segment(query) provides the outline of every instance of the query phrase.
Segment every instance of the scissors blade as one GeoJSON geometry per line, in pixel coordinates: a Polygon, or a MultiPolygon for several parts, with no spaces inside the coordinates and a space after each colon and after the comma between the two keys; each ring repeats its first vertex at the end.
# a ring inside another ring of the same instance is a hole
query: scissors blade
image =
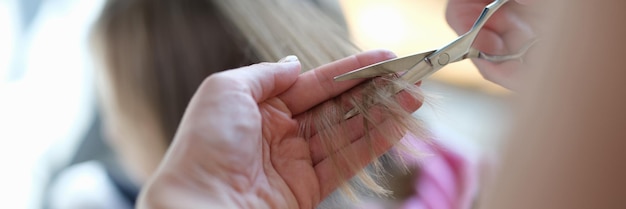
{"type": "Polygon", "coordinates": [[[424,58],[430,55],[437,50],[433,50],[431,51],[425,52],[407,56],[389,60],[381,62],[371,65],[334,77],[334,81],[342,81],[361,78],[369,78],[373,77],[386,75],[392,73],[402,72],[410,69],[418,63],[424,60],[424,58]]]}

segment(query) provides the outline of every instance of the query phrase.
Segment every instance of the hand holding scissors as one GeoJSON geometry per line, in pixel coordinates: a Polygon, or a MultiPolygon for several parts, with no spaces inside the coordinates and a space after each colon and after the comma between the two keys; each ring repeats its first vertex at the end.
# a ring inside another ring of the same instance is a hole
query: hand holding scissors
{"type": "MultiPolygon", "coordinates": [[[[486,60],[492,62],[502,62],[510,60],[520,60],[528,49],[536,42],[532,39],[516,53],[507,55],[491,55],[480,51],[472,47],[472,45],[476,39],[480,31],[492,15],[510,0],[497,0],[486,6],[469,31],[459,37],[455,40],[439,49],[416,54],[394,59],[378,63],[359,69],[337,76],[334,80],[339,81],[362,78],[369,78],[386,75],[394,73],[400,73],[399,78],[409,83],[416,83],[431,75],[448,64],[470,58],[477,58],[486,60]]],[[[347,119],[359,113],[354,108],[345,115],[347,119]]],[[[396,93],[403,89],[395,89],[396,93]]]]}
{"type": "MultiPolygon", "coordinates": [[[[550,19],[551,12],[545,11],[541,11],[554,0],[511,0],[501,8],[487,22],[474,42],[473,47],[487,53],[494,54],[506,54],[513,53],[519,50],[534,37],[538,37],[540,25],[550,19]]],[[[507,62],[497,63],[482,59],[472,59],[472,61],[485,79],[508,89],[517,90],[522,87],[526,82],[520,77],[520,73],[531,69],[524,69],[526,64],[518,62],[507,62]]],[[[449,26],[459,35],[466,33],[474,23],[478,15],[491,0],[449,0],[447,4],[445,16],[449,26]]],[[[528,56],[524,61],[531,61],[532,57],[528,56]]],[[[534,52],[537,48],[533,47],[534,52]]]]}

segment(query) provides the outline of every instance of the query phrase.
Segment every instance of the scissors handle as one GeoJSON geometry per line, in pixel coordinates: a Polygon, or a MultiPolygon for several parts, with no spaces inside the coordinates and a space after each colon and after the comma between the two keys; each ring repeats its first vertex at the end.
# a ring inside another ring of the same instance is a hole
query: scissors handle
{"type": "Polygon", "coordinates": [[[485,25],[487,21],[499,8],[509,1],[510,0],[495,0],[495,1],[485,7],[480,15],[468,33],[469,34],[471,34],[471,38],[470,36],[469,39],[474,40],[476,37],[481,28],[485,25]]]}
{"type": "Polygon", "coordinates": [[[433,65],[437,66],[442,67],[450,63],[451,61],[460,59],[468,53],[476,38],[478,34],[483,27],[492,15],[502,6],[510,0],[496,0],[485,7],[480,15],[475,22],[471,29],[466,33],[458,38],[454,41],[448,45],[442,48],[428,57],[431,61],[433,65]]]}
{"type": "Polygon", "coordinates": [[[415,83],[434,73],[448,64],[466,58],[479,32],[491,16],[503,5],[510,0],[496,0],[485,7],[470,30],[449,44],[441,48],[425,58],[424,57],[424,62],[419,62],[399,78],[410,82],[415,83]]]}

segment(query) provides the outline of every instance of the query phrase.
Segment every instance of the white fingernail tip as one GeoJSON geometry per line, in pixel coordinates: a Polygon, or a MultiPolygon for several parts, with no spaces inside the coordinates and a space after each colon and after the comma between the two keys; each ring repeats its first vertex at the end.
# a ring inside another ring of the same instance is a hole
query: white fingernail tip
{"type": "Polygon", "coordinates": [[[288,56],[287,56],[279,60],[278,63],[281,63],[294,62],[298,61],[298,57],[294,55],[290,55],[288,56]]]}

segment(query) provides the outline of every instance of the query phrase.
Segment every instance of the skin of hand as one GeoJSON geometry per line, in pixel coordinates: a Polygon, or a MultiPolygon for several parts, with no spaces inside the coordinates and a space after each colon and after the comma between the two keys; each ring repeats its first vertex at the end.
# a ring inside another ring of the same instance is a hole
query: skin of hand
{"type": "MultiPolygon", "coordinates": [[[[539,18],[534,14],[539,14],[536,9],[528,4],[534,5],[534,0],[522,0],[512,1],[512,0],[501,7],[489,20],[481,30],[473,46],[483,52],[494,55],[505,55],[514,53],[536,36],[535,28],[532,24],[531,18],[539,18]]],[[[446,18],[450,26],[459,34],[463,34],[468,32],[486,5],[494,1],[492,0],[449,0],[446,11],[446,18]]],[[[519,61],[510,61],[499,63],[493,63],[485,60],[477,59],[473,59],[474,63],[478,68],[483,77],[488,80],[510,89],[518,89],[520,85],[519,71],[523,66],[519,61]]]]}
{"type": "MultiPolygon", "coordinates": [[[[257,64],[215,74],[207,78],[196,92],[187,109],[175,138],[157,172],[143,189],[139,201],[139,208],[313,208],[341,184],[358,172],[354,170],[335,172],[337,168],[347,169],[346,162],[356,163],[362,168],[373,160],[372,150],[378,157],[391,148],[393,144],[376,135],[376,131],[372,128],[374,149],[368,149],[369,144],[363,137],[364,128],[358,119],[343,121],[355,133],[345,146],[334,151],[352,153],[351,158],[334,165],[323,151],[312,147],[315,136],[308,141],[297,136],[301,115],[311,108],[336,96],[356,93],[357,88],[352,88],[364,80],[340,82],[333,81],[334,76],[395,57],[390,51],[377,50],[357,54],[300,74],[300,65],[297,59],[286,62],[257,64]],[[312,160],[313,156],[323,156],[318,160],[312,160]]],[[[421,106],[421,102],[414,99],[402,91],[395,99],[408,111],[414,111],[421,106]]],[[[381,128],[391,124],[385,122],[385,118],[378,118],[381,128]]],[[[313,130],[319,133],[325,130],[313,130]]]]}

